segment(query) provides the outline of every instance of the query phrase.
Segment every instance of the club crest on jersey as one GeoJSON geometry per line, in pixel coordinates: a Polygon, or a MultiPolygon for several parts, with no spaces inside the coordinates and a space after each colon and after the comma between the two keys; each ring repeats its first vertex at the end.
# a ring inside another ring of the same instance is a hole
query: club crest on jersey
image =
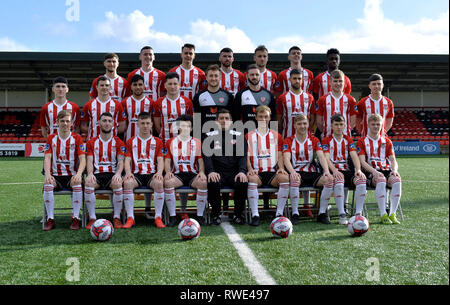
{"type": "Polygon", "coordinates": [[[120,149],[122,153],[126,154],[127,150],[125,146],[122,146],[120,149]]]}
{"type": "Polygon", "coordinates": [[[284,144],[282,148],[284,149],[282,150],[288,150],[289,145],[288,144],[284,144]]]}
{"type": "MultiPolygon", "coordinates": [[[[321,146],[323,150],[328,150],[329,148],[330,147],[326,144],[324,144],[321,146]]],[[[320,143],[319,146],[320,148],[320,143]]]]}
{"type": "MultiPolygon", "coordinates": [[[[87,150],[85,144],[81,144],[80,146],[80,150],[84,152],[88,151],[87,150]]],[[[72,146],[71,144],[71,149],[73,149],[72,146]]],[[[73,146],[75,146],[74,144],[73,146]]]]}
{"type": "Polygon", "coordinates": [[[221,96],[218,100],[219,103],[223,104],[224,102],[224,98],[222,97],[221,96]]]}
{"type": "Polygon", "coordinates": [[[45,144],[44,149],[44,151],[47,151],[49,148],[50,147],[49,144],[45,144]]]}
{"type": "Polygon", "coordinates": [[[266,102],[266,98],[265,97],[261,97],[260,100],[263,104],[264,103],[266,102]]]}

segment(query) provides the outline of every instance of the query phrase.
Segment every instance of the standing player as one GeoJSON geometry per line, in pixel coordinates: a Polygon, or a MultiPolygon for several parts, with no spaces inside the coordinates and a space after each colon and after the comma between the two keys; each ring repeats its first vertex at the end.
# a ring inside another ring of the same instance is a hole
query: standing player
{"type": "Polygon", "coordinates": [[[251,226],[259,226],[258,198],[258,187],[262,185],[267,186],[278,187],[277,200],[279,205],[285,205],[289,195],[289,177],[284,168],[282,149],[282,138],[280,134],[273,130],[269,129],[269,124],[271,117],[271,109],[266,106],[258,106],[256,109],[256,118],[258,125],[257,129],[251,131],[245,136],[247,141],[248,149],[247,167],[248,171],[248,198],[252,216],[251,226]]]}
{"type": "Polygon", "coordinates": [[[278,76],[276,85],[275,89],[278,95],[282,94],[290,89],[291,85],[290,84],[290,74],[293,68],[299,70],[302,74],[302,82],[301,86],[302,90],[308,93],[312,93],[312,88],[313,74],[310,70],[303,68],[301,64],[302,58],[302,53],[301,49],[297,46],[292,46],[289,50],[288,54],[288,59],[290,62],[290,67],[287,69],[282,71],[278,76]]]}
{"type": "Polygon", "coordinates": [[[205,219],[203,215],[207,202],[207,181],[205,173],[204,164],[201,153],[202,147],[201,141],[191,136],[192,128],[192,116],[188,115],[183,115],[178,118],[178,126],[180,131],[178,135],[172,138],[166,143],[165,168],[165,174],[164,181],[166,202],[170,215],[169,226],[174,226],[176,223],[176,205],[175,188],[186,186],[193,188],[197,190],[196,200],[197,204],[197,218],[200,225],[205,225],[205,219]]]}
{"type": "Polygon", "coordinates": [[[208,121],[216,121],[219,110],[224,109],[232,110],[233,100],[233,95],[220,87],[221,72],[219,66],[214,64],[209,66],[206,71],[207,88],[201,91],[194,96],[193,105],[194,112],[201,114],[201,126],[208,121]]]}
{"type": "MultiPolygon", "coordinates": [[[[324,156],[320,142],[318,139],[309,133],[309,126],[308,119],[304,114],[300,114],[294,119],[295,135],[284,140],[283,145],[283,155],[285,168],[289,174],[290,184],[289,192],[291,200],[292,210],[292,223],[296,225],[299,221],[298,201],[299,199],[299,186],[320,187],[326,185],[333,185],[333,177],[330,175],[327,162],[324,156]],[[316,163],[316,156],[321,166],[323,173],[321,174],[316,163]]],[[[319,214],[317,220],[320,222],[330,222],[326,213],[323,214],[319,214]]],[[[277,214],[281,215],[285,205],[279,202],[277,206],[277,214]]],[[[308,210],[307,216],[313,218],[311,210],[308,210]]],[[[322,192],[320,199],[321,203],[324,199],[324,193],[322,192]]]]}
{"type": "Polygon", "coordinates": [[[218,129],[207,133],[207,137],[204,141],[210,141],[209,151],[206,153],[205,148],[203,151],[203,158],[205,165],[205,169],[208,180],[208,198],[212,208],[212,223],[215,225],[221,224],[221,220],[219,216],[221,210],[220,193],[221,187],[228,186],[234,189],[234,212],[233,223],[240,224],[245,224],[245,219],[242,214],[245,208],[245,200],[247,192],[248,183],[247,174],[247,146],[243,133],[230,129],[230,125],[233,123],[230,111],[226,109],[219,109],[216,119],[218,129]]]}
{"type": "Polygon", "coordinates": [[[68,82],[66,78],[59,76],[53,80],[52,92],[54,93],[54,99],[50,102],[44,105],[41,110],[40,117],[40,123],[42,136],[46,139],[48,135],[50,135],[57,131],[58,125],[56,120],[58,113],[62,110],[69,110],[72,114],[72,129],[75,133],[79,133],[80,119],[80,107],[76,104],[72,102],[67,100],[67,94],[69,91],[68,82]]]}
{"type": "Polygon", "coordinates": [[[153,117],[156,131],[164,143],[165,143],[171,138],[178,134],[177,128],[174,129],[175,123],[180,116],[185,114],[192,115],[193,113],[193,106],[191,100],[181,94],[180,88],[179,75],[174,72],[169,72],[166,76],[165,87],[167,91],[167,95],[158,99],[154,104],[153,117]]]}
{"type": "Polygon", "coordinates": [[[132,94],[131,81],[134,75],[141,75],[144,79],[144,95],[154,101],[155,101],[160,97],[164,96],[165,92],[164,84],[165,80],[165,73],[153,67],[153,63],[155,58],[154,50],[149,46],[144,46],[140,52],[139,59],[141,63],[141,67],[133,71],[128,74],[128,94],[132,94]]]}
{"type": "Polygon", "coordinates": [[[124,132],[126,127],[126,118],[121,103],[111,98],[110,94],[111,84],[110,80],[104,76],[100,76],[97,80],[97,86],[98,96],[86,103],[81,114],[81,132],[88,132],[87,140],[100,135],[99,119],[101,114],[105,112],[108,112],[112,114],[115,123],[113,127],[113,136],[124,132]]]}
{"type": "MultiPolygon", "coordinates": [[[[314,78],[312,88],[313,95],[316,101],[321,97],[325,95],[331,91],[331,73],[334,71],[339,69],[340,61],[340,53],[336,48],[332,48],[327,51],[326,57],[327,55],[327,71],[321,73],[314,78]]],[[[345,76],[343,93],[350,95],[351,91],[351,83],[349,77],[345,76]]]]}
{"type": "MultiPolygon", "coordinates": [[[[363,207],[366,194],[366,178],[361,169],[361,164],[357,152],[356,147],[351,137],[343,134],[345,126],[345,119],[341,114],[332,115],[331,121],[332,127],[332,135],[329,136],[322,140],[322,148],[327,161],[329,170],[333,176],[334,180],[334,186],[330,189],[326,184],[322,192],[327,194],[325,199],[329,199],[331,193],[334,193],[335,200],[339,215],[339,224],[346,225],[348,222],[346,216],[344,204],[344,187],[355,187],[356,209],[355,214],[361,214],[363,207]],[[354,171],[350,169],[349,160],[353,161],[354,171]]],[[[319,214],[326,212],[328,205],[328,200],[326,200],[321,203],[319,214]]]]}
{"type": "Polygon", "coordinates": [[[100,128],[100,135],[88,141],[87,146],[86,168],[87,176],[85,182],[85,201],[90,220],[85,228],[90,230],[92,225],[96,219],[95,209],[96,203],[95,189],[112,189],[113,193],[113,222],[115,228],[121,228],[122,224],[120,220],[120,216],[123,201],[122,176],[124,158],[126,150],[125,144],[116,136],[112,136],[112,130],[114,123],[113,117],[110,113],[106,112],[100,116],[99,124],[100,128]]]}
{"type": "Polygon", "coordinates": [[[163,152],[164,148],[162,142],[159,138],[152,136],[152,121],[151,116],[148,112],[143,112],[138,115],[138,120],[139,134],[133,137],[127,141],[127,151],[125,161],[124,193],[123,198],[127,216],[127,220],[122,228],[128,229],[135,226],[134,213],[134,189],[141,186],[148,186],[154,190],[155,198],[155,226],[161,229],[165,227],[161,219],[164,202],[163,171],[164,167],[163,152]]]}
{"type": "Polygon", "coordinates": [[[382,76],[379,74],[372,74],[369,78],[369,87],[371,92],[369,96],[363,98],[357,103],[358,113],[356,121],[356,128],[363,138],[368,134],[368,119],[371,114],[380,114],[383,119],[382,124],[383,122],[382,132],[385,137],[392,126],[394,115],[394,109],[393,102],[388,98],[382,95],[384,85],[382,76]]]}
{"type": "Polygon", "coordinates": [[[311,121],[313,117],[311,113],[315,104],[312,95],[301,89],[303,75],[299,69],[291,69],[289,78],[290,90],[281,95],[277,100],[277,107],[276,114],[277,112],[278,129],[281,134],[282,132],[283,139],[291,136],[295,133],[294,126],[294,118],[299,114],[304,114],[308,119],[311,127],[312,123],[311,121]]]}
{"type": "MultiPolygon", "coordinates": [[[[269,91],[274,95],[275,90],[275,86],[277,79],[277,74],[271,70],[267,69],[268,58],[269,58],[267,49],[264,45],[260,45],[255,49],[253,58],[257,66],[260,71],[261,76],[260,77],[260,85],[269,91]]],[[[247,76],[245,72],[244,78],[247,79],[247,76]]]]}
{"type": "Polygon", "coordinates": [[[48,231],[55,228],[54,213],[54,190],[60,190],[64,188],[69,188],[72,192],[71,200],[72,206],[72,221],[70,230],[79,230],[79,216],[83,198],[82,185],[82,175],[86,165],[85,152],[85,146],[80,135],[71,132],[72,120],[72,113],[67,110],[61,110],[56,117],[58,127],[55,133],[48,136],[44,156],[44,179],[43,196],[47,217],[43,230],[48,231]]]}
{"type": "Polygon", "coordinates": [[[244,89],[245,85],[245,81],[244,74],[238,70],[232,67],[234,60],[233,52],[231,48],[226,47],[220,51],[219,60],[221,64],[220,68],[221,76],[220,88],[221,88],[235,96],[238,91],[244,89]]]}
{"type": "Polygon", "coordinates": [[[248,87],[236,94],[233,104],[233,120],[241,120],[245,123],[250,120],[256,122],[255,116],[257,107],[262,105],[267,106],[270,108],[272,114],[274,115],[276,110],[276,104],[275,99],[272,93],[261,86],[260,81],[261,74],[256,64],[250,64],[247,68],[247,77],[248,87]]]}
{"type": "Polygon", "coordinates": [[[368,135],[358,141],[357,145],[362,168],[368,175],[368,185],[375,187],[375,194],[381,218],[381,223],[388,224],[400,224],[396,217],[396,213],[401,197],[401,178],[398,172],[398,164],[396,160],[392,142],[382,134],[383,118],[378,114],[372,114],[368,119],[368,135]],[[386,200],[387,194],[386,187],[391,187],[390,200],[390,210],[388,215],[386,211],[386,200]]]}
{"type": "MultiPolygon", "coordinates": [[[[127,92],[127,88],[128,84],[126,79],[122,77],[117,74],[117,70],[119,66],[119,58],[117,54],[113,53],[109,53],[104,56],[104,64],[106,71],[104,77],[108,78],[111,85],[109,93],[112,99],[116,100],[120,102],[125,98],[127,92]]],[[[89,96],[94,99],[98,96],[97,84],[99,77],[97,77],[92,83],[89,96]]]]}
{"type": "Polygon", "coordinates": [[[180,87],[181,96],[182,95],[192,100],[196,93],[206,88],[206,77],[204,72],[199,68],[194,66],[193,62],[195,58],[195,45],[186,43],[187,44],[183,45],[181,55],[182,60],[182,64],[173,68],[168,72],[175,72],[179,75],[180,87]]]}
{"type": "Polygon", "coordinates": [[[316,123],[317,127],[321,133],[321,137],[322,139],[332,134],[331,123],[331,117],[336,114],[341,114],[345,120],[345,126],[344,135],[351,136],[351,131],[355,126],[356,122],[357,108],[355,99],[344,91],[345,74],[340,70],[336,70],[331,73],[331,91],[327,94],[323,96],[317,101],[316,110],[316,123]]]}

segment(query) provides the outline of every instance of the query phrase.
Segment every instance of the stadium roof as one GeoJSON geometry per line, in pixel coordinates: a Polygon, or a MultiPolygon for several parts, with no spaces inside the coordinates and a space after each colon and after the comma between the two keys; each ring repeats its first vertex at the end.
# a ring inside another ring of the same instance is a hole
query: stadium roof
{"type": "MultiPolygon", "coordinates": [[[[54,78],[61,75],[68,78],[70,89],[76,91],[88,91],[94,78],[104,73],[103,60],[104,53],[65,53],[43,52],[0,52],[0,90],[11,90],[30,91],[43,90],[50,87],[54,78]]],[[[341,54],[341,68],[352,81],[352,91],[367,91],[367,78],[373,73],[379,73],[383,75],[386,88],[391,91],[429,91],[440,92],[449,90],[449,55],[362,54],[341,54]]],[[[303,54],[302,65],[317,75],[325,70],[325,54],[303,54]]],[[[138,53],[118,53],[120,58],[119,75],[124,77],[139,66],[138,53]]],[[[179,53],[157,53],[154,66],[165,72],[181,62],[179,53]]],[[[268,68],[278,73],[289,66],[287,54],[273,53],[269,55],[268,68]]],[[[209,64],[218,63],[218,53],[197,53],[194,64],[204,70],[209,64]]],[[[248,64],[253,63],[253,53],[234,53],[235,60],[233,67],[240,70],[244,70],[248,64]]]]}

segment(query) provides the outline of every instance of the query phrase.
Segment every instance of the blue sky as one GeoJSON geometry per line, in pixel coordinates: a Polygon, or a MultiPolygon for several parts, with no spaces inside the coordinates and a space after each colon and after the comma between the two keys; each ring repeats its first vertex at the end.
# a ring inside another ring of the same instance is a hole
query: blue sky
{"type": "Polygon", "coordinates": [[[0,10],[0,51],[6,51],[107,52],[136,52],[144,45],[152,45],[156,52],[178,52],[181,45],[186,42],[195,43],[198,52],[218,52],[223,46],[229,46],[236,52],[252,52],[257,45],[265,44],[271,52],[286,52],[291,45],[299,45],[305,53],[322,53],[331,47],[338,47],[342,53],[397,53],[448,54],[449,34],[449,5],[447,0],[385,0],[295,1],[287,0],[283,1],[249,0],[207,1],[194,0],[188,1],[120,0],[98,1],[76,0],[18,0],[8,2],[7,9],[0,10]]]}

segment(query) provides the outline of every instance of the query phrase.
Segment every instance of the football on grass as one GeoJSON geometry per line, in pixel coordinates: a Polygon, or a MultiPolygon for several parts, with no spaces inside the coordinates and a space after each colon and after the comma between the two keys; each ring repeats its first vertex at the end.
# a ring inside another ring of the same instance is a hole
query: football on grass
{"type": "Polygon", "coordinates": [[[291,221],[287,218],[282,216],[275,218],[272,222],[270,226],[271,233],[272,233],[274,237],[279,238],[286,238],[290,235],[291,235],[293,228],[291,221]]]}
{"type": "Polygon", "coordinates": [[[349,219],[348,225],[348,229],[349,233],[353,236],[361,236],[366,233],[369,229],[369,224],[368,219],[361,215],[355,215],[349,219]]]}
{"type": "Polygon", "coordinates": [[[191,240],[196,238],[200,235],[201,229],[200,225],[195,219],[187,218],[186,218],[179,223],[178,228],[178,235],[184,240],[191,240]]]}
{"type": "Polygon", "coordinates": [[[94,240],[99,241],[106,241],[110,239],[113,234],[114,230],[112,223],[108,220],[104,219],[97,219],[91,227],[90,232],[91,235],[94,240]]]}

